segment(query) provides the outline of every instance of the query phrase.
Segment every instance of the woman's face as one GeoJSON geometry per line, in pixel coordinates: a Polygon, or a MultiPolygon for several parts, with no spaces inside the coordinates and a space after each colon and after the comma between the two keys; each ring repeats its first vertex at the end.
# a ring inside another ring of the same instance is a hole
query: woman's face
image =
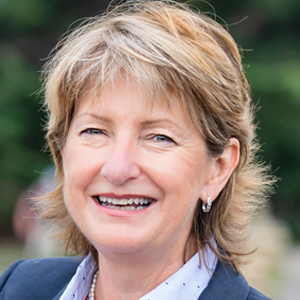
{"type": "Polygon", "coordinates": [[[172,250],[182,254],[192,226],[194,211],[199,198],[207,197],[207,185],[213,172],[214,162],[208,158],[204,141],[191,122],[187,114],[180,105],[167,105],[158,101],[150,108],[146,104],[146,100],[135,84],[127,84],[121,81],[113,88],[106,86],[97,100],[85,97],[75,112],[68,134],[66,144],[62,150],[65,179],[65,202],[75,222],[83,233],[98,251],[121,252],[172,250]]]}

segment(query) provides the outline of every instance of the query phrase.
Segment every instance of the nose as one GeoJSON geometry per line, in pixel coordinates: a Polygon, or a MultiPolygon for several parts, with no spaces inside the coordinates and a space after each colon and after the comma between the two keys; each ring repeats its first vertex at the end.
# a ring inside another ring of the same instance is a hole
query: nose
{"type": "Polygon", "coordinates": [[[121,185],[129,180],[138,178],[140,174],[140,169],[134,158],[134,154],[131,147],[128,145],[123,144],[119,145],[115,145],[112,150],[104,164],[101,170],[101,175],[103,176],[112,183],[116,185],[121,185]]]}

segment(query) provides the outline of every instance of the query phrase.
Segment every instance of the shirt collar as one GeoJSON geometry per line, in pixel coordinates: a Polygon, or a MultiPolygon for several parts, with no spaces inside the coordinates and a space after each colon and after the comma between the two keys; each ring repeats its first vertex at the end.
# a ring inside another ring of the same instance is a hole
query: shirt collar
{"type": "Polygon", "coordinates": [[[199,264],[199,254],[197,253],[184,265],[180,269],[161,284],[153,290],[141,298],[139,300],[149,300],[172,299],[197,299],[202,292],[207,286],[215,269],[217,261],[216,257],[210,249],[202,253],[206,259],[207,269],[204,263],[199,264]]]}
{"type": "Polygon", "coordinates": [[[89,292],[94,273],[95,273],[97,267],[96,266],[94,262],[93,258],[91,254],[89,254],[81,263],[78,267],[75,274],[68,285],[66,289],[62,295],[59,299],[60,300],[84,300],[88,294],[89,292]]]}
{"type": "MultiPolygon", "coordinates": [[[[199,254],[197,253],[175,273],[154,289],[144,296],[139,300],[180,299],[197,299],[202,292],[207,286],[216,267],[217,259],[213,252],[208,248],[200,254],[205,257],[207,264],[207,269],[204,263],[199,263],[199,254]]],[[[92,256],[90,253],[78,267],[76,272],[59,300],[84,300],[88,294],[96,267],[92,256]]]]}

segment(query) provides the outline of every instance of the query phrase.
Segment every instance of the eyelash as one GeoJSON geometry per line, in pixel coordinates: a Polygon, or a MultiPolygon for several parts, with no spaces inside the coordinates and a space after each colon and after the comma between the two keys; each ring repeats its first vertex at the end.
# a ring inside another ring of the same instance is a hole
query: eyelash
{"type": "Polygon", "coordinates": [[[170,137],[163,134],[156,134],[151,137],[154,139],[159,137],[160,139],[162,136],[163,140],[159,140],[155,142],[171,142],[175,144],[177,143],[171,138],[170,137]]]}
{"type": "Polygon", "coordinates": [[[88,128],[84,130],[81,132],[81,134],[86,133],[91,135],[100,134],[104,134],[104,131],[100,129],[94,128],[88,128]]]}
{"type": "MultiPolygon", "coordinates": [[[[159,143],[160,142],[170,143],[177,144],[173,139],[166,135],[162,134],[154,134],[149,138],[151,139],[155,140],[154,141],[159,143]],[[158,137],[158,141],[157,139],[158,137]]],[[[104,130],[99,129],[95,128],[88,128],[84,130],[80,133],[82,134],[87,133],[85,134],[94,135],[101,135],[105,134],[104,130]]]]}

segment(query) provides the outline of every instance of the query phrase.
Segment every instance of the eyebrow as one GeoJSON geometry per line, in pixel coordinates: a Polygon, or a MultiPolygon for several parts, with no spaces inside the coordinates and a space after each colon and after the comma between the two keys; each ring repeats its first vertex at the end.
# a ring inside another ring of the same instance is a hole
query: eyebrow
{"type": "MultiPolygon", "coordinates": [[[[177,123],[172,121],[173,120],[162,118],[158,119],[148,120],[142,122],[141,125],[142,128],[147,128],[153,126],[159,125],[164,123],[166,124],[170,124],[180,129],[181,130],[183,130],[177,123]]],[[[88,116],[96,119],[107,124],[112,124],[113,122],[110,118],[104,117],[104,116],[88,112],[85,112],[77,116],[77,118],[82,118],[80,117],[88,116]]]]}
{"type": "Polygon", "coordinates": [[[88,112],[84,112],[86,113],[83,113],[77,116],[77,118],[82,118],[80,117],[88,116],[96,119],[106,123],[112,123],[112,120],[103,116],[96,114],[88,112]]]}
{"type": "Polygon", "coordinates": [[[167,123],[172,125],[182,130],[182,129],[177,123],[172,121],[173,120],[167,119],[162,118],[162,119],[147,120],[143,122],[142,123],[142,127],[149,127],[162,124],[163,123],[167,123]]]}

